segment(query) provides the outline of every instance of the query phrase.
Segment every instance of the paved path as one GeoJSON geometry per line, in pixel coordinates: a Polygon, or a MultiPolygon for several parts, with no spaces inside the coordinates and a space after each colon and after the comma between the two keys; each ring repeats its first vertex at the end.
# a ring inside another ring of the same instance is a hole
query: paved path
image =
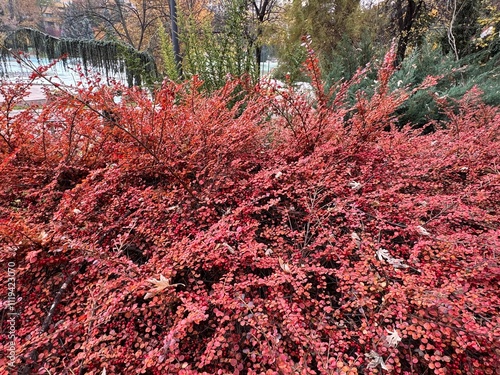
{"type": "MultiPolygon", "coordinates": [[[[39,84],[34,84],[30,86],[29,91],[29,95],[24,98],[24,102],[27,104],[41,104],[45,103],[46,99],[45,95],[42,89],[43,85],[39,84]]],[[[4,98],[0,93],[0,103],[4,103],[4,98]]]]}

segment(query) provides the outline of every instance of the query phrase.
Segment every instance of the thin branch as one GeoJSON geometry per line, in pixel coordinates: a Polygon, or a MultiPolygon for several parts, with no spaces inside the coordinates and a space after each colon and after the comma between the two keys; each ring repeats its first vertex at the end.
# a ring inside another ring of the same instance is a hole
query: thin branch
{"type": "Polygon", "coordinates": [[[458,51],[457,49],[455,37],[453,33],[453,29],[457,13],[457,1],[455,0],[451,0],[453,3],[452,8],[452,15],[447,32],[448,40],[449,43],[455,55],[457,62],[459,59],[458,51]]]}
{"type": "Polygon", "coordinates": [[[46,333],[52,321],[52,319],[56,311],[57,307],[61,301],[63,295],[77,274],[83,271],[87,264],[85,259],[81,264],[79,268],[71,272],[65,280],[57,293],[46,317],[42,325],[41,329],[41,333],[46,333]]]}
{"type": "Polygon", "coordinates": [[[376,220],[381,221],[389,225],[401,228],[407,228],[407,225],[402,223],[396,223],[383,219],[377,217],[365,211],[358,208],[356,209],[361,212],[367,216],[376,220]]]}

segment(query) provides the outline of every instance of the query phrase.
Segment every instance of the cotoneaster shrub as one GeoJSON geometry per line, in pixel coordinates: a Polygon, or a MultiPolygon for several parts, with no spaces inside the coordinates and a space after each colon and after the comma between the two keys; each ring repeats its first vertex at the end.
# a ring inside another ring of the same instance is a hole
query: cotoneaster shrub
{"type": "MultiPolygon", "coordinates": [[[[0,233],[2,265],[15,251],[17,296],[17,366],[19,373],[98,374],[496,374],[500,352],[499,283],[500,117],[498,110],[480,103],[477,90],[470,91],[459,104],[460,111],[450,111],[447,125],[424,137],[410,130],[394,131],[395,111],[410,93],[387,90],[395,55],[389,52],[378,77],[379,85],[370,99],[358,92],[354,108],[344,103],[348,88],[363,72],[331,94],[325,94],[314,55],[309,50],[308,69],[317,99],[263,83],[251,88],[245,81],[229,81],[224,88],[210,95],[200,93],[198,79],[181,84],[165,82],[154,94],[88,79],[75,93],[53,93],[45,106],[12,112],[19,90],[2,86],[2,94],[13,100],[2,103],[0,129],[0,233]],[[234,99],[243,86],[247,94],[242,100],[234,99]],[[117,91],[123,92],[120,104],[112,101],[117,91]]],[[[7,303],[3,304],[1,347],[6,349],[7,303]]],[[[2,296],[8,295],[2,282],[2,296]]]]}

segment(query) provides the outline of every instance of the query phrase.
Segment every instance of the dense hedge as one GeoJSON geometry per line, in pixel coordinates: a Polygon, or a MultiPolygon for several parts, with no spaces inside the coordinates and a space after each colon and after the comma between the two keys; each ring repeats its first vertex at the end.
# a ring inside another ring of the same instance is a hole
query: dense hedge
{"type": "MultiPolygon", "coordinates": [[[[30,86],[0,87],[7,100],[0,105],[0,236],[2,264],[16,262],[16,367],[20,373],[79,374],[373,374],[494,374],[499,363],[500,311],[499,283],[500,117],[497,109],[481,103],[478,90],[469,91],[455,108],[448,111],[446,126],[424,137],[408,128],[396,132],[394,112],[412,93],[388,88],[394,56],[389,52],[378,74],[376,92],[368,97],[359,92],[354,107],[346,105],[348,88],[362,77],[338,87],[332,97],[324,93],[315,57],[310,53],[307,66],[315,89],[315,100],[266,82],[252,88],[244,80],[228,82],[224,88],[210,95],[200,93],[197,78],[182,85],[166,82],[153,95],[136,88],[108,87],[90,79],[75,93],[50,94],[46,106],[11,112],[30,86]],[[122,102],[115,104],[112,97],[120,90],[122,102]]],[[[9,350],[8,300],[2,306],[1,349],[9,350]]],[[[7,283],[2,282],[1,295],[7,297],[7,283]]],[[[1,267],[2,280],[7,280],[7,268],[1,267]]],[[[1,357],[0,363],[8,367],[10,359],[1,357]]],[[[422,89],[436,83],[427,78],[422,89]]]]}

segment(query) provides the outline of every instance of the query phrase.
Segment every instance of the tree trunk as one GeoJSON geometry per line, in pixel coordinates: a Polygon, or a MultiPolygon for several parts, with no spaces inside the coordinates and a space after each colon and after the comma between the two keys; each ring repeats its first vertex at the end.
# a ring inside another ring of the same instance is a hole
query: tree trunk
{"type": "Polygon", "coordinates": [[[9,19],[12,20],[13,20],[15,16],[15,13],[14,0],[10,0],[8,1],[9,19]]]}
{"type": "Polygon", "coordinates": [[[403,0],[397,0],[395,5],[396,7],[396,20],[398,27],[399,34],[397,46],[397,58],[396,63],[398,64],[402,62],[405,56],[408,45],[412,36],[412,29],[416,20],[419,17],[424,1],[420,0],[417,2],[414,0],[407,0],[407,5],[403,8],[403,0]]]}
{"type": "Polygon", "coordinates": [[[182,79],[183,74],[182,67],[182,57],[180,51],[179,38],[177,20],[177,6],[175,0],[170,0],[169,5],[170,5],[171,19],[171,35],[174,53],[175,62],[179,78],[182,79]]]}
{"type": "Polygon", "coordinates": [[[259,44],[257,44],[255,49],[256,61],[257,77],[261,78],[260,77],[261,70],[262,54],[262,46],[259,44]]]}

